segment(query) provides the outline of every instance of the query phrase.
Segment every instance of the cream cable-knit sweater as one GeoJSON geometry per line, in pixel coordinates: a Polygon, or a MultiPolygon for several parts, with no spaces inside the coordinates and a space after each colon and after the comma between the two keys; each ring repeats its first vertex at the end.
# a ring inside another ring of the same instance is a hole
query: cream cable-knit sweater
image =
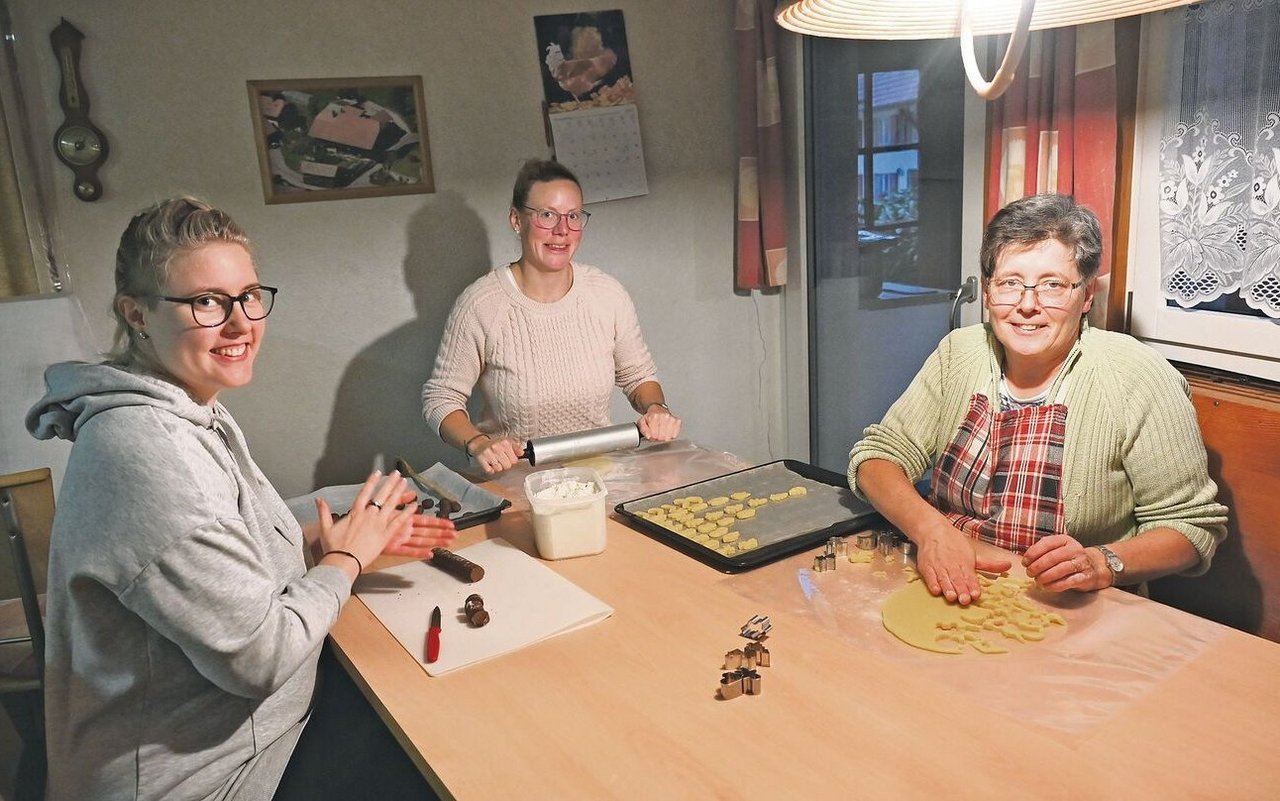
{"type": "Polygon", "coordinates": [[[463,290],[450,313],[431,376],[422,389],[423,417],[437,434],[446,415],[463,409],[477,384],[486,403],[477,427],[490,434],[520,440],[608,426],[612,387],[616,385],[628,396],[645,381],[656,380],[656,368],[641,333],[634,305],[621,283],[594,267],[573,263],[573,286],[561,300],[546,304],[528,298],[518,289],[508,265],[498,266],[463,290]]]}
{"type": "MultiPolygon", "coordinates": [[[[1216,501],[1217,487],[1207,474],[1206,453],[1186,380],[1153,349],[1126,335],[1086,327],[1067,361],[1065,380],[1067,415],[1064,463],[1064,500],[1067,532],[1086,546],[1110,543],[1156,527],[1170,527],[1184,534],[1201,555],[1201,564],[1185,572],[1191,576],[1206,572],[1217,544],[1226,536],[1226,507],[1216,501]]],[[[1000,378],[999,343],[986,325],[974,325],[950,333],[940,344],[881,423],[869,426],[851,452],[847,479],[856,492],[857,467],[868,458],[883,458],[901,466],[913,482],[922,477],[953,437],[975,392],[993,397],[1000,378]]]]}

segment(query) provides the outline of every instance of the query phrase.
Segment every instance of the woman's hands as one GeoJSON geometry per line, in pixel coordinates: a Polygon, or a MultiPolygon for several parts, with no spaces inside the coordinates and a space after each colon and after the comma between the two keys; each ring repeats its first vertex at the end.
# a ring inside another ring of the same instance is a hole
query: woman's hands
{"type": "Polygon", "coordinates": [[[376,470],[366,481],[357,494],[349,513],[334,523],[329,505],[322,499],[317,499],[319,522],[319,541],[323,563],[343,566],[353,580],[358,573],[357,560],[360,567],[368,566],[381,554],[426,558],[430,556],[433,548],[451,543],[455,536],[453,524],[450,520],[417,514],[412,503],[417,498],[397,471],[384,477],[376,470]],[[350,558],[336,551],[346,552],[350,558]]]}
{"type": "Polygon", "coordinates": [[[482,439],[478,439],[474,445],[479,448],[471,456],[482,469],[486,475],[492,476],[512,468],[524,454],[524,445],[512,439],[507,438],[493,439],[486,436],[482,439]]]}
{"type": "Polygon", "coordinates": [[[928,533],[911,538],[917,542],[917,568],[930,594],[944,596],[948,601],[968,605],[981,597],[981,586],[978,581],[977,571],[1000,573],[1011,568],[1011,562],[977,555],[972,540],[939,514],[940,525],[932,526],[928,533]]]}
{"type": "Polygon", "coordinates": [[[639,419],[637,424],[641,435],[647,440],[655,442],[670,441],[676,439],[680,433],[682,421],[678,417],[674,416],[666,406],[656,402],[649,405],[648,409],[639,419]]]}
{"type": "Polygon", "coordinates": [[[1095,591],[1111,587],[1114,579],[1100,551],[1084,547],[1074,538],[1065,534],[1055,534],[1040,539],[1027,549],[1022,559],[1028,577],[1033,578],[1040,588],[1054,592],[1070,590],[1095,591]]]}

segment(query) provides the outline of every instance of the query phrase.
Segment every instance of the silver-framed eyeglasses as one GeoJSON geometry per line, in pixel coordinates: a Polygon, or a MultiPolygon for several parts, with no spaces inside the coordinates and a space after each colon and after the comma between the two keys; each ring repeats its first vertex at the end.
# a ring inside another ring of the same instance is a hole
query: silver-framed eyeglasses
{"type": "Polygon", "coordinates": [[[268,286],[257,286],[250,288],[235,296],[217,292],[209,292],[187,297],[163,296],[154,296],[159,300],[190,305],[194,322],[201,327],[216,327],[226,322],[230,317],[235,303],[239,303],[246,317],[251,320],[259,320],[268,316],[273,308],[277,288],[268,286]]]}
{"type": "Polygon", "coordinates": [[[550,209],[538,209],[527,206],[522,207],[528,211],[533,222],[538,228],[550,230],[558,226],[562,217],[571,231],[580,231],[585,228],[590,217],[590,213],[584,210],[576,210],[563,213],[550,209]]]}
{"type": "Polygon", "coordinates": [[[1073,291],[1084,284],[1084,279],[1073,283],[1062,279],[1054,278],[1044,279],[1034,284],[1025,284],[1022,279],[1014,277],[994,278],[988,281],[988,289],[992,303],[1002,305],[1015,305],[1021,302],[1025,292],[1031,291],[1041,305],[1048,307],[1059,307],[1067,303],[1073,291]]]}

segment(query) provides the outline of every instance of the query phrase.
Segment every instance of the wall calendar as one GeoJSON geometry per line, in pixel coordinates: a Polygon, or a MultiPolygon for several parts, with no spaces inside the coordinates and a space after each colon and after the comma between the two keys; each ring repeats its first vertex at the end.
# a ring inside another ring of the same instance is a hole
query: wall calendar
{"type": "Polygon", "coordinates": [[[550,115],[550,121],[556,158],[576,173],[582,185],[585,203],[590,203],[648,194],[648,189],[640,134],[637,105],[628,104],[613,107],[593,108],[550,115]]]}

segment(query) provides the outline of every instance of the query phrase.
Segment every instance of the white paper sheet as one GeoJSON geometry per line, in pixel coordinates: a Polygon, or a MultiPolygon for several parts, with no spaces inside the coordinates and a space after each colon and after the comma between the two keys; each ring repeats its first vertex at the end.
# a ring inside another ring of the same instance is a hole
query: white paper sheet
{"type": "Polygon", "coordinates": [[[355,593],[431,676],[438,676],[481,661],[507,654],[538,642],[609,618],[613,609],[500,537],[458,550],[458,554],[485,568],[485,577],[478,582],[468,584],[424,562],[413,562],[362,576],[355,586],[355,593]],[[439,658],[434,664],[424,663],[424,648],[430,615],[436,604],[442,608],[442,628],[439,658]],[[472,592],[480,594],[492,619],[485,627],[471,628],[462,613],[463,603],[472,592]]]}

